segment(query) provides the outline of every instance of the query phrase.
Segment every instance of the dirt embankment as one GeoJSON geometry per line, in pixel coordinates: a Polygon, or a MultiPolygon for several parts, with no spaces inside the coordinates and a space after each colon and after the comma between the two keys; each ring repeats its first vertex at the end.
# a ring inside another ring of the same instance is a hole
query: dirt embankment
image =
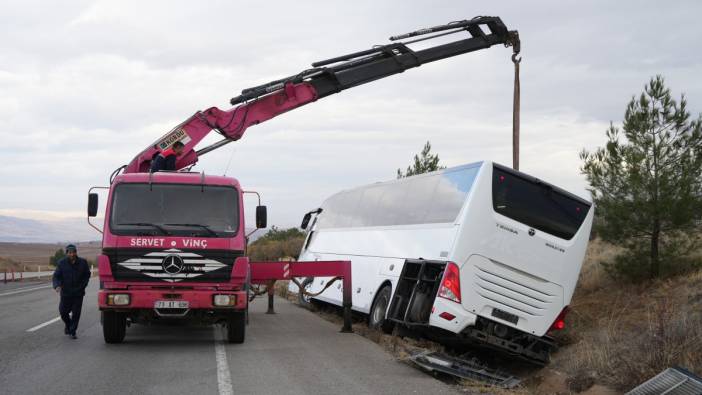
{"type": "MultiPolygon", "coordinates": [[[[66,246],[62,244],[46,243],[0,243],[0,271],[9,270],[19,271],[24,270],[35,271],[39,265],[42,270],[48,270],[49,260],[56,252],[66,246]]],[[[93,262],[100,251],[100,242],[77,243],[78,255],[93,262]]]]}
{"type": "MultiPolygon", "coordinates": [[[[505,390],[468,381],[458,382],[447,380],[461,391],[473,394],[614,394],[626,392],[668,367],[681,366],[702,376],[702,318],[702,271],[675,278],[636,285],[613,282],[606,274],[601,263],[617,253],[616,248],[596,240],[590,244],[566,323],[566,329],[555,336],[561,348],[552,355],[552,361],[546,368],[540,368],[489,353],[472,352],[492,367],[498,367],[521,378],[523,385],[513,390],[505,390]]],[[[439,344],[423,339],[400,338],[368,329],[364,317],[354,317],[353,331],[381,345],[401,361],[417,349],[440,350],[455,354],[456,350],[447,350],[439,344]]],[[[335,308],[321,308],[316,311],[328,320],[341,324],[341,318],[335,308]]],[[[287,284],[277,284],[277,294],[296,300],[294,296],[287,294],[287,284]]]]}
{"type": "Polygon", "coordinates": [[[575,383],[604,383],[623,392],[629,390],[668,367],[681,366],[702,375],[702,350],[699,346],[702,342],[702,270],[673,278],[653,281],[635,285],[615,282],[605,275],[600,262],[615,253],[614,248],[596,240],[591,244],[584,265],[579,284],[571,304],[572,310],[568,318],[568,328],[556,338],[563,347],[553,358],[551,365],[568,374],[570,380],[575,383]]]}

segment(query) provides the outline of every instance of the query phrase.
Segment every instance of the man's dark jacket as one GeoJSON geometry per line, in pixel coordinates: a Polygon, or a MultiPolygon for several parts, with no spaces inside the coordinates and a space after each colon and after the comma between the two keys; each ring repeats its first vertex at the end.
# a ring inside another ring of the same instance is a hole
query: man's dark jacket
{"type": "Polygon", "coordinates": [[[71,263],[67,256],[58,262],[57,267],[53,275],[53,287],[62,286],[61,295],[69,297],[74,296],[84,296],[86,288],[90,279],[90,269],[86,260],[76,256],[76,263],[71,263]]]}
{"type": "Polygon", "coordinates": [[[176,170],[177,155],[170,149],[158,154],[153,158],[150,169],[151,172],[164,171],[171,171],[176,170]]]}

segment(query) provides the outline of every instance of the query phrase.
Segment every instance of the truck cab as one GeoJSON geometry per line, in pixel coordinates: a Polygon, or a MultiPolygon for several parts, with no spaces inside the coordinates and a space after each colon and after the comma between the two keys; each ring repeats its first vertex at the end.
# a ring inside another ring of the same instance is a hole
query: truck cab
{"type": "MultiPolygon", "coordinates": [[[[229,341],[239,343],[244,340],[248,295],[249,261],[245,256],[246,240],[243,204],[243,193],[238,181],[232,178],[185,172],[159,172],[155,173],[130,173],[116,176],[110,186],[103,227],[102,252],[98,257],[100,284],[98,302],[101,312],[105,342],[118,343],[124,340],[127,325],[133,323],[166,322],[176,320],[200,324],[226,323],[229,341]]],[[[89,194],[89,217],[97,214],[97,194],[89,194]]],[[[257,210],[257,224],[265,228],[265,208],[257,210]]]]}

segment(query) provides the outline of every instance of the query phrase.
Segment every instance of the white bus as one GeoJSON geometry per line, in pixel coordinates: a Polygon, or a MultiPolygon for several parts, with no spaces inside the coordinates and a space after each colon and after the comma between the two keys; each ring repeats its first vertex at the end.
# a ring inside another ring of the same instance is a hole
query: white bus
{"type": "MultiPolygon", "coordinates": [[[[326,199],[312,222],[299,259],[305,261],[342,259],[352,261],[353,309],[369,315],[369,324],[388,332],[396,325],[419,329],[427,333],[505,350],[537,363],[546,364],[553,344],[548,331],[563,328],[565,315],[576,285],[588,242],[594,211],[591,203],[548,183],[498,164],[484,161],[391,181],[376,183],[340,192],[326,199]]],[[[314,299],[340,305],[342,299],[341,284],[334,284],[314,299]]],[[[307,290],[313,293],[322,290],[330,278],[316,278],[307,280],[307,290]]]]}

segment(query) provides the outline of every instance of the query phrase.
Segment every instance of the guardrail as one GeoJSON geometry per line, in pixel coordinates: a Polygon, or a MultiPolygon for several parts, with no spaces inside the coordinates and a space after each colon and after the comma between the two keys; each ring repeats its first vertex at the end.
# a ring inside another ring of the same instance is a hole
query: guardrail
{"type": "MultiPolygon", "coordinates": [[[[0,273],[0,280],[4,283],[27,280],[32,279],[50,279],[54,272],[53,270],[47,271],[41,271],[41,267],[36,271],[21,271],[7,270],[7,269],[0,273]]],[[[91,276],[95,275],[98,269],[91,267],[91,276]]]]}

